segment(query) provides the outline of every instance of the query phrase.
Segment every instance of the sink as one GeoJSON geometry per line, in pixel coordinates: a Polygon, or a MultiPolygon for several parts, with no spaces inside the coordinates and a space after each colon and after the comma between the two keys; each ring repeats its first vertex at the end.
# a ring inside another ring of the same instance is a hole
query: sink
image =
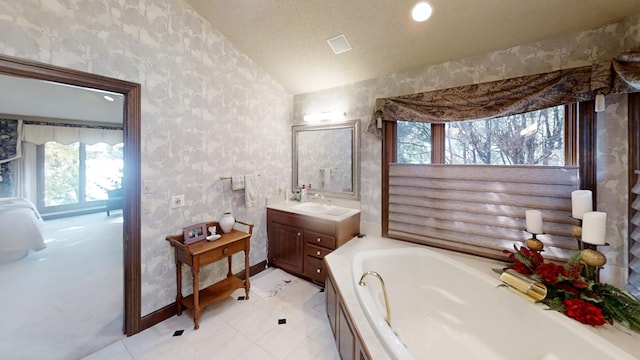
{"type": "Polygon", "coordinates": [[[328,205],[310,202],[307,202],[292,206],[291,209],[299,211],[318,214],[326,212],[336,208],[336,206],[332,205],[328,205]]]}

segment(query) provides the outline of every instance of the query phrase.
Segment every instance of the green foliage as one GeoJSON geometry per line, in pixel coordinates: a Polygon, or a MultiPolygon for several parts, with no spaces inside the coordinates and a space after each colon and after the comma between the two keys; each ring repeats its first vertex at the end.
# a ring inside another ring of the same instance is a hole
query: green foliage
{"type": "Polygon", "coordinates": [[[603,313],[606,319],[610,321],[614,320],[635,331],[640,332],[640,303],[619,289],[609,284],[598,284],[596,291],[603,297],[603,313]]]}

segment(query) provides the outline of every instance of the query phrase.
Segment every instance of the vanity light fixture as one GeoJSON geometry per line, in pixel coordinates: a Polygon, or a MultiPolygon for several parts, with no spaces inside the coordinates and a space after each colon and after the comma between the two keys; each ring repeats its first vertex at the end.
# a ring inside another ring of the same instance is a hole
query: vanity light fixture
{"type": "Polygon", "coordinates": [[[304,121],[306,122],[329,121],[333,120],[337,120],[345,117],[347,113],[343,113],[335,111],[333,112],[326,112],[311,114],[304,115],[304,121]]]}
{"type": "Polygon", "coordinates": [[[433,9],[430,3],[424,1],[420,1],[413,7],[412,12],[412,18],[417,22],[421,22],[425,21],[431,16],[433,12],[433,9]]]}

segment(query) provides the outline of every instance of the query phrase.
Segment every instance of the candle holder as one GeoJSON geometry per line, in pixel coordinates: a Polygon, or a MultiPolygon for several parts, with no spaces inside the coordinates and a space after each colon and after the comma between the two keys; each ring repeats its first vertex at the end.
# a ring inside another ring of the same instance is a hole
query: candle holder
{"type": "Polygon", "coordinates": [[[606,258],[603,253],[597,250],[598,246],[608,246],[609,244],[598,245],[587,243],[582,240],[582,219],[573,218],[579,221],[579,225],[574,225],[572,229],[572,235],[576,240],[578,244],[578,250],[580,253],[581,262],[585,264],[585,267],[583,275],[588,279],[592,280],[599,284],[600,280],[600,271],[606,263],[606,258]]]}
{"type": "Polygon", "coordinates": [[[542,252],[544,247],[544,244],[538,238],[537,240],[537,235],[541,235],[543,234],[532,233],[528,232],[533,236],[525,241],[526,245],[530,250],[542,252]]]}

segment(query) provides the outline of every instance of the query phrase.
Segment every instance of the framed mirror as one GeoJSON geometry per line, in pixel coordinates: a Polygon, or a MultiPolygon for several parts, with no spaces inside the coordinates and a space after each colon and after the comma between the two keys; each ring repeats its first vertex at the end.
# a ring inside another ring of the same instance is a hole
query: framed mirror
{"type": "Polygon", "coordinates": [[[292,125],[292,186],[299,189],[304,183],[306,187],[311,186],[311,192],[318,192],[328,196],[355,200],[359,200],[359,145],[360,139],[359,120],[351,120],[346,122],[306,125],[292,125]]]}

